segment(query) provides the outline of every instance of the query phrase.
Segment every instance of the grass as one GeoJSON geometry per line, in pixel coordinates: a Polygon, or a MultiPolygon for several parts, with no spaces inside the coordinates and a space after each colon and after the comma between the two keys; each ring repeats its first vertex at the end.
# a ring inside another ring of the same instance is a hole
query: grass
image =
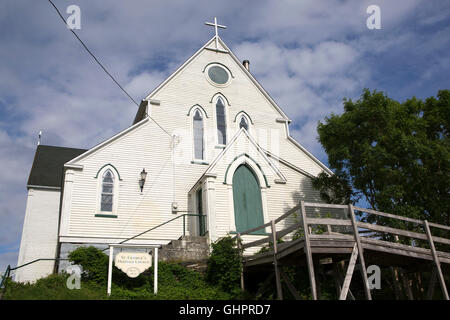
{"type": "Polygon", "coordinates": [[[92,282],[82,281],[81,288],[78,290],[71,290],[66,287],[66,282],[69,275],[65,274],[56,274],[40,279],[32,284],[17,283],[10,280],[7,283],[5,292],[2,298],[5,300],[91,300],[106,299],[106,290],[92,282]]]}
{"type": "Polygon", "coordinates": [[[186,299],[195,300],[226,300],[240,298],[237,296],[223,291],[217,287],[209,284],[205,280],[203,274],[188,269],[178,264],[160,262],[158,270],[158,295],[153,295],[153,268],[149,269],[136,280],[128,278],[125,283],[121,277],[113,278],[112,293],[109,298],[106,293],[106,283],[98,283],[92,280],[81,279],[81,289],[68,289],[66,283],[69,274],[56,274],[43,278],[32,284],[17,283],[12,281],[8,281],[3,299],[8,300],[101,300],[105,299],[122,300],[151,299],[149,300],[182,300],[186,299]]]}

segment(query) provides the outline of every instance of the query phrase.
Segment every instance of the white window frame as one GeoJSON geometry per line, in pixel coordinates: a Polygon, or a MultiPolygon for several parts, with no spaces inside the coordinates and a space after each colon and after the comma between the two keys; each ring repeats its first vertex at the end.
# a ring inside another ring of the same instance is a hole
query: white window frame
{"type": "Polygon", "coordinates": [[[230,137],[230,131],[228,127],[229,115],[228,109],[229,106],[228,101],[225,96],[219,93],[220,94],[216,94],[212,100],[212,104],[214,123],[214,130],[216,145],[216,147],[223,148],[224,148],[229,141],[230,137]],[[221,98],[224,105],[225,127],[226,140],[226,144],[219,143],[218,134],[217,112],[217,108],[216,105],[219,98],[221,98]]]}
{"type": "Polygon", "coordinates": [[[190,115],[189,119],[190,121],[192,148],[192,163],[208,164],[207,160],[206,135],[206,120],[207,116],[203,109],[198,106],[193,108],[190,112],[191,117],[190,115]],[[197,111],[201,114],[203,122],[203,159],[200,159],[196,158],[195,152],[194,129],[194,117],[197,111]]]}
{"type": "Polygon", "coordinates": [[[236,130],[239,131],[240,129],[240,123],[242,118],[244,118],[246,121],[248,125],[248,129],[247,132],[250,133],[252,128],[252,122],[251,120],[247,114],[243,112],[241,112],[236,115],[236,130]]]}
{"type": "Polygon", "coordinates": [[[233,77],[232,74],[228,68],[224,65],[220,63],[212,63],[208,65],[204,71],[206,79],[210,84],[216,87],[223,88],[229,86],[231,82],[233,77]],[[226,83],[222,84],[215,83],[209,76],[209,69],[215,66],[219,67],[221,68],[226,71],[226,72],[228,75],[228,80],[226,83]]]}
{"type": "Polygon", "coordinates": [[[107,165],[101,169],[98,173],[97,178],[96,206],[96,212],[95,210],[97,216],[117,216],[118,207],[119,185],[119,176],[117,171],[111,165],[107,165]],[[102,211],[101,208],[102,193],[103,191],[102,186],[103,188],[103,180],[104,174],[109,170],[113,177],[113,196],[112,211],[102,211]]]}

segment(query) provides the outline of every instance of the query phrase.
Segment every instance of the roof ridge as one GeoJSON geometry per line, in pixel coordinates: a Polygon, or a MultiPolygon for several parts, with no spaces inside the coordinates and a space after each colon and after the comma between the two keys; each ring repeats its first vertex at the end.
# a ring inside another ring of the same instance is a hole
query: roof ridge
{"type": "Polygon", "coordinates": [[[76,150],[88,150],[90,149],[82,148],[77,148],[71,147],[59,146],[49,145],[41,144],[37,146],[39,147],[37,148],[42,147],[60,148],[76,150]]]}

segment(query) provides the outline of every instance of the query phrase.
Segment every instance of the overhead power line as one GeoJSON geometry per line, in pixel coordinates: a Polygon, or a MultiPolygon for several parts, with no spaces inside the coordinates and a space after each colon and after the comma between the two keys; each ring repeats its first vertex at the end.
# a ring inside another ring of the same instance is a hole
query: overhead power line
{"type": "MultiPolygon", "coordinates": [[[[51,0],[48,0],[50,3],[54,8],[63,22],[77,39],[82,45],[84,48],[104,71],[113,81],[128,97],[136,106],[141,107],[120,84],[110,73],[104,66],[96,57],[90,50],[73,29],[69,27],[69,26],[59,10],[51,0]]],[[[151,117],[147,115],[156,125],[172,138],[172,135],[157,122],[151,117]]]]}

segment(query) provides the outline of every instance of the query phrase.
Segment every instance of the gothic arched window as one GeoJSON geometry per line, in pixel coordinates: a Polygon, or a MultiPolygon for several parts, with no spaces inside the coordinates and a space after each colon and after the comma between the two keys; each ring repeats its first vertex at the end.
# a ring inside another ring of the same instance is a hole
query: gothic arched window
{"type": "Polygon", "coordinates": [[[247,117],[242,116],[239,123],[239,129],[241,128],[245,128],[248,132],[249,128],[248,122],[246,118],[247,117]]]}
{"type": "Polygon", "coordinates": [[[203,159],[204,157],[204,133],[203,118],[202,113],[198,110],[196,110],[194,114],[193,121],[193,128],[194,150],[194,158],[197,159],[203,159]]]}
{"type": "Polygon", "coordinates": [[[218,140],[218,144],[220,144],[225,145],[227,140],[226,133],[226,121],[225,110],[225,106],[221,97],[220,96],[217,100],[216,105],[216,114],[217,126],[218,140]]]}
{"type": "Polygon", "coordinates": [[[106,170],[102,177],[102,182],[101,203],[101,211],[104,212],[112,212],[113,210],[113,204],[114,182],[114,176],[110,169],[106,170]]]}

